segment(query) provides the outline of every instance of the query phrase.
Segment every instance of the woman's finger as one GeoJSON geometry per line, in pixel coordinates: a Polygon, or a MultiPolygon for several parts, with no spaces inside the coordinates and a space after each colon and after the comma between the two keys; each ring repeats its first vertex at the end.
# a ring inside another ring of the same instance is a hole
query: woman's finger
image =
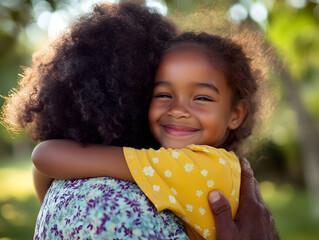
{"type": "Polygon", "coordinates": [[[216,228],[216,233],[217,239],[233,239],[233,235],[234,237],[238,233],[236,224],[235,223],[232,218],[231,207],[229,202],[227,199],[220,191],[214,190],[209,193],[208,198],[210,207],[214,216],[216,228]]]}

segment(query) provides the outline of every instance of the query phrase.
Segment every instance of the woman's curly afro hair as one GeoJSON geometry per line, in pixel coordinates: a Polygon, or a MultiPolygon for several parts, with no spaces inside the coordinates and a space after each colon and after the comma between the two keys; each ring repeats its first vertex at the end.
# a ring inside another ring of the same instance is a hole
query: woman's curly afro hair
{"type": "Polygon", "coordinates": [[[188,49],[191,47],[203,51],[215,67],[224,73],[228,86],[232,89],[233,95],[232,103],[235,105],[241,100],[246,100],[246,115],[241,125],[237,129],[230,131],[228,138],[225,141],[220,147],[226,148],[228,150],[237,150],[240,143],[252,133],[255,121],[255,115],[257,108],[257,100],[256,95],[258,88],[258,84],[261,80],[262,76],[259,70],[253,68],[250,57],[248,58],[240,44],[235,42],[230,39],[215,35],[211,35],[204,32],[200,33],[186,32],[170,41],[167,48],[164,53],[176,50],[188,49]]]}
{"type": "Polygon", "coordinates": [[[51,139],[71,139],[84,144],[88,143],[109,144],[120,146],[145,147],[154,146],[149,133],[147,115],[149,97],[152,93],[152,85],[156,68],[161,54],[167,42],[176,35],[176,30],[174,25],[162,16],[144,7],[132,4],[121,4],[117,5],[101,4],[95,6],[93,12],[82,16],[66,31],[43,50],[38,52],[33,55],[32,67],[25,70],[25,75],[19,84],[19,89],[7,99],[4,110],[4,117],[6,123],[16,128],[29,128],[29,138],[34,141],[41,141],[51,139]]]}

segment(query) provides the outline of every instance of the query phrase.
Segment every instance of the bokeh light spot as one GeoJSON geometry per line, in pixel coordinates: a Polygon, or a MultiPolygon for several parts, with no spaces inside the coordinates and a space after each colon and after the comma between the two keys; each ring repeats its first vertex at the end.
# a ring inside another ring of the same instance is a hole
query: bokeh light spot
{"type": "Polygon", "coordinates": [[[247,18],[248,14],[248,12],[246,8],[242,5],[238,3],[233,5],[232,6],[228,12],[228,16],[229,20],[233,21],[237,23],[238,23],[245,20],[247,18]]]}
{"type": "Polygon", "coordinates": [[[261,3],[259,2],[253,3],[250,9],[249,13],[252,19],[257,22],[262,22],[267,19],[268,15],[268,11],[265,6],[261,3]]]}
{"type": "Polygon", "coordinates": [[[41,13],[37,19],[37,23],[42,30],[44,30],[48,29],[50,23],[51,15],[52,15],[51,12],[47,11],[45,11],[41,13]]]}
{"type": "Polygon", "coordinates": [[[51,6],[48,2],[44,1],[38,1],[37,3],[33,3],[33,13],[35,17],[36,20],[41,14],[41,13],[46,12],[51,12],[52,10],[51,6]]]}
{"type": "Polygon", "coordinates": [[[67,25],[67,24],[64,18],[64,12],[62,11],[57,11],[52,14],[48,30],[48,35],[50,39],[52,39],[56,37],[64,30],[67,25]]]}
{"type": "Polygon", "coordinates": [[[168,12],[167,6],[165,2],[161,0],[153,1],[155,0],[146,0],[146,6],[154,9],[159,13],[165,16],[167,15],[167,10],[168,12]]]}
{"type": "Polygon", "coordinates": [[[12,204],[8,203],[2,206],[0,212],[1,210],[1,215],[8,221],[17,226],[26,225],[24,224],[28,221],[28,217],[26,213],[22,211],[18,211],[12,204]]]}
{"type": "Polygon", "coordinates": [[[13,205],[8,203],[9,204],[4,204],[1,208],[1,213],[4,218],[8,220],[15,218],[15,214],[16,216],[15,211],[13,205]]]}
{"type": "Polygon", "coordinates": [[[304,8],[307,4],[307,0],[286,0],[286,3],[295,8],[304,8]]]}
{"type": "Polygon", "coordinates": [[[277,125],[279,126],[276,126],[271,135],[272,139],[276,144],[281,145],[281,146],[286,144],[290,140],[289,137],[289,130],[283,126],[277,125]]]}
{"type": "Polygon", "coordinates": [[[268,181],[264,181],[259,184],[262,195],[262,197],[266,200],[270,199],[274,196],[275,192],[275,186],[272,182],[268,181]]]}
{"type": "Polygon", "coordinates": [[[42,44],[46,39],[46,34],[40,29],[38,24],[36,23],[30,23],[25,29],[26,34],[28,38],[32,43],[37,44],[42,44]]]}

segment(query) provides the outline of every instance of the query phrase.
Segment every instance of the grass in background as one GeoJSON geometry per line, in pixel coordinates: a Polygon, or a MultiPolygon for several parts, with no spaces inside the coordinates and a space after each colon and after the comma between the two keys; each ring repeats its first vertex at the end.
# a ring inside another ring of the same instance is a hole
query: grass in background
{"type": "Polygon", "coordinates": [[[296,189],[291,185],[287,184],[278,186],[270,182],[262,182],[260,185],[260,189],[264,200],[269,207],[275,220],[277,231],[281,240],[319,240],[319,219],[315,219],[312,213],[309,196],[305,190],[301,189],[296,189]]]}
{"type": "Polygon", "coordinates": [[[35,195],[32,179],[31,170],[31,163],[30,159],[24,159],[20,160],[12,160],[0,161],[0,235],[0,240],[28,240],[33,239],[34,229],[37,215],[40,209],[40,205],[35,195]]]}
{"type": "MultiPolygon", "coordinates": [[[[0,240],[28,240],[33,238],[34,227],[40,206],[34,192],[31,173],[31,165],[30,160],[8,160],[6,161],[0,161],[0,240]]],[[[319,220],[314,220],[311,216],[311,208],[308,196],[304,190],[296,189],[290,185],[285,185],[277,186],[270,182],[261,182],[260,187],[264,200],[268,205],[275,219],[278,232],[281,240],[319,240],[319,220]]]]}

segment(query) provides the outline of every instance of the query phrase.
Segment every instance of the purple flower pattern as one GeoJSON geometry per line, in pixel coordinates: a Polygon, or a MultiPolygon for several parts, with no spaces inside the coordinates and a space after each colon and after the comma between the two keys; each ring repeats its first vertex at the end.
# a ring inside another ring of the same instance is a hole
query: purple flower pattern
{"type": "Polygon", "coordinates": [[[49,189],[38,215],[34,237],[35,240],[46,239],[79,239],[83,240],[126,239],[140,240],[144,239],[173,240],[178,240],[189,239],[186,234],[182,221],[169,211],[162,211],[158,213],[153,205],[139,188],[136,184],[106,177],[95,178],[72,180],[55,180],[49,189]]]}

